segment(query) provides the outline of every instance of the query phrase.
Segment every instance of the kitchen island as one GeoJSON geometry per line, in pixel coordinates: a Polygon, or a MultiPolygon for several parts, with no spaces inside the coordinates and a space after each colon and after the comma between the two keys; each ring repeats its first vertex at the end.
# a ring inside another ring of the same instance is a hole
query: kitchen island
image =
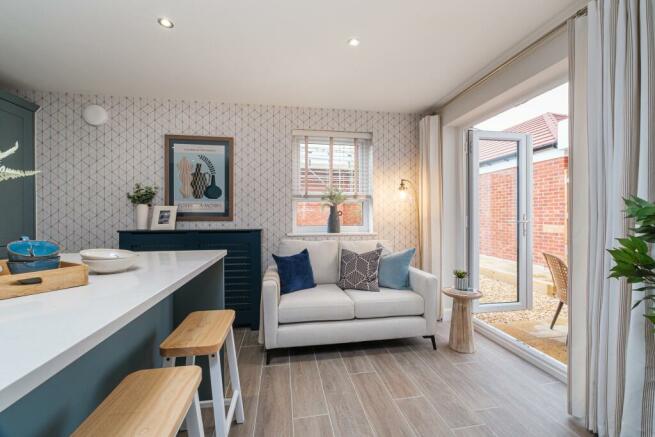
{"type": "MultiPolygon", "coordinates": [[[[127,374],[136,370],[161,366],[158,345],[190,311],[205,309],[222,309],[224,305],[224,250],[207,251],[178,251],[141,253],[136,266],[125,272],[109,275],[89,274],[89,285],[0,301],[0,348],[3,358],[0,362],[0,436],[69,435],[75,428],[127,374]]],[[[79,262],[79,254],[65,254],[61,260],[79,262]]],[[[209,399],[208,386],[201,387],[201,399],[209,399]]],[[[206,363],[200,362],[205,380],[206,363]]]]}

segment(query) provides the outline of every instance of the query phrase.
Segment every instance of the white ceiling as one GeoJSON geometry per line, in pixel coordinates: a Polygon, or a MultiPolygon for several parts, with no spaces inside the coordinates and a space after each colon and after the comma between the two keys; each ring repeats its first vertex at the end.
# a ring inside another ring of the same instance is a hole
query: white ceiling
{"type": "Polygon", "coordinates": [[[268,104],[407,112],[418,112],[430,107],[573,2],[569,0],[159,0],[0,0],[0,82],[6,86],[34,88],[42,90],[208,100],[236,103],[268,104]],[[160,16],[168,16],[176,25],[171,31],[160,27],[155,20],[160,16]],[[345,43],[352,36],[357,36],[362,44],[355,49],[345,43]]]}

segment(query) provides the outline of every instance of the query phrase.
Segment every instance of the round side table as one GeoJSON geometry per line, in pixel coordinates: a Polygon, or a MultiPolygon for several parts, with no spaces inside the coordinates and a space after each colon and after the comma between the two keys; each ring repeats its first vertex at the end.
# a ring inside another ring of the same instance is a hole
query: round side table
{"type": "Polygon", "coordinates": [[[470,291],[463,291],[452,288],[445,288],[441,291],[447,296],[453,298],[453,302],[449,340],[449,345],[451,349],[461,353],[475,353],[475,348],[473,332],[472,311],[472,301],[482,297],[482,293],[476,290],[470,291]]]}

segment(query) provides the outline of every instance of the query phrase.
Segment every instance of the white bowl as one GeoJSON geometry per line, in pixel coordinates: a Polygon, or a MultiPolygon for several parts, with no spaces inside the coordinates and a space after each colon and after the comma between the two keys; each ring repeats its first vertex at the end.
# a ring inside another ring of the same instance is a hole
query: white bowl
{"type": "Polygon", "coordinates": [[[133,266],[137,262],[138,258],[137,256],[126,258],[104,259],[82,259],[82,262],[88,266],[90,270],[96,273],[106,274],[122,272],[127,270],[133,266]]]}
{"type": "Polygon", "coordinates": [[[134,252],[128,250],[114,249],[88,249],[80,251],[81,259],[96,260],[114,260],[119,259],[134,258],[138,256],[138,254],[134,252]]]}

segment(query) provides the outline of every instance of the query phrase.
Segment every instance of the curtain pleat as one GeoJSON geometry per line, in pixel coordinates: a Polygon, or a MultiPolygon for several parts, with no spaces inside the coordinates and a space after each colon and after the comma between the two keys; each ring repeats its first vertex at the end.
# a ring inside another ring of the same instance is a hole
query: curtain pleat
{"type": "Polygon", "coordinates": [[[589,192],[587,122],[587,16],[580,16],[569,20],[569,145],[569,227],[570,243],[568,247],[569,271],[569,286],[568,303],[570,315],[568,319],[569,326],[568,407],[569,414],[579,418],[586,417],[587,343],[587,315],[588,303],[586,290],[587,285],[589,230],[589,210],[588,206],[589,192]]]}

